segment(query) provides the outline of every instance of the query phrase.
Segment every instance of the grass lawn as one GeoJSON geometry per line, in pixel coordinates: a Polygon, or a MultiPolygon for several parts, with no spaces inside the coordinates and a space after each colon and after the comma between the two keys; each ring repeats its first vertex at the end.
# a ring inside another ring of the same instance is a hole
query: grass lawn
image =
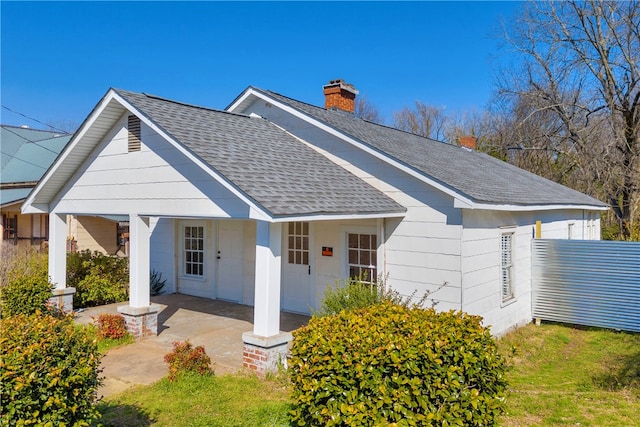
{"type": "MultiPolygon", "coordinates": [[[[595,329],[576,328],[560,325],[545,324],[539,327],[530,325],[501,338],[500,343],[503,354],[509,354],[511,368],[508,373],[510,387],[507,404],[507,414],[500,419],[500,425],[509,426],[640,426],[640,335],[595,329]]],[[[108,426],[288,426],[289,393],[283,380],[263,380],[247,375],[229,375],[220,377],[185,376],[172,383],[165,379],[151,386],[136,388],[107,400],[101,406],[102,424],[108,426]]]]}
{"type": "Polygon", "coordinates": [[[561,425],[584,426],[640,426],[640,335],[593,328],[574,328],[562,325],[544,324],[539,327],[529,325],[509,334],[499,341],[505,355],[515,348],[514,357],[510,358],[509,387],[507,414],[501,419],[501,426],[556,426],[561,425]]]}
{"type": "Polygon", "coordinates": [[[182,375],[172,383],[166,378],[150,386],[135,388],[103,403],[100,407],[100,411],[103,415],[102,425],[107,426],[137,427],[146,426],[200,426],[205,427],[238,426],[288,426],[288,413],[289,407],[288,392],[283,381],[260,379],[252,375],[201,376],[196,374],[182,375]]]}

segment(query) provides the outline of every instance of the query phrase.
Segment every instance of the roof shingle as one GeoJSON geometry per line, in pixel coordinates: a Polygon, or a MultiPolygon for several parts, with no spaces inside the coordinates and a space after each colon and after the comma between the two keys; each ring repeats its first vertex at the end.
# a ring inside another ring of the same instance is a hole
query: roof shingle
{"type": "Polygon", "coordinates": [[[426,138],[389,127],[366,121],[340,111],[324,109],[292,99],[274,92],[251,88],[290,106],[307,115],[326,124],[339,131],[398,161],[414,170],[477,203],[515,205],[574,205],[604,207],[608,205],[596,199],[492,157],[486,154],[426,138]]]}
{"type": "Polygon", "coordinates": [[[406,209],[376,189],[329,160],[274,124],[263,119],[179,103],[153,96],[121,90],[114,90],[123,98],[216,171],[275,217],[326,214],[349,215],[403,213],[406,209]]]}

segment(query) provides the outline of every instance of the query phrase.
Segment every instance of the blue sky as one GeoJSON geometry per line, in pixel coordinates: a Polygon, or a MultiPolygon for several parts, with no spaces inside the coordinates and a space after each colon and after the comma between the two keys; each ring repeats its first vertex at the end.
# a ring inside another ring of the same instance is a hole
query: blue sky
{"type": "MultiPolygon", "coordinates": [[[[1,103],[12,110],[57,126],[79,125],[110,87],[149,93],[189,103],[223,109],[250,84],[317,105],[323,105],[322,85],[335,78],[341,78],[354,85],[391,122],[392,114],[417,100],[459,112],[482,108],[490,99],[497,62],[507,59],[493,36],[501,19],[510,20],[521,4],[513,2],[304,2],[12,2],[2,1],[0,5],[1,23],[1,103]]],[[[2,107],[0,118],[1,124],[42,126],[2,107]]]]}

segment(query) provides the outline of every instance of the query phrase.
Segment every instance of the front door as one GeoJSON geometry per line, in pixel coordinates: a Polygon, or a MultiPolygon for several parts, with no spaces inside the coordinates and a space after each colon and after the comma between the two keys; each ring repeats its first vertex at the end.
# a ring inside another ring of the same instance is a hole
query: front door
{"type": "Polygon", "coordinates": [[[286,311],[309,314],[311,309],[314,286],[314,275],[312,262],[313,258],[311,224],[307,222],[291,222],[283,229],[283,242],[281,300],[281,308],[286,311]]]}
{"type": "Polygon", "coordinates": [[[234,220],[220,220],[218,223],[218,233],[217,258],[218,263],[217,298],[240,303],[242,299],[243,281],[243,225],[242,221],[234,220]]]}
{"type": "Polygon", "coordinates": [[[211,227],[211,223],[207,221],[197,221],[180,221],[178,226],[179,232],[179,251],[180,249],[178,272],[179,272],[178,283],[178,292],[183,294],[208,298],[213,298],[213,292],[212,279],[214,272],[214,266],[211,260],[213,233],[216,231],[211,227]]]}

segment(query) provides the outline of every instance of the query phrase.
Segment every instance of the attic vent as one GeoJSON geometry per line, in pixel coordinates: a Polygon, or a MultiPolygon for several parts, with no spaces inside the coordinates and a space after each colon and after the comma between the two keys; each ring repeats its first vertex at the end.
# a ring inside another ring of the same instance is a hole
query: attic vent
{"type": "Polygon", "coordinates": [[[139,117],[132,115],[128,116],[128,152],[140,151],[141,147],[141,125],[139,117]]]}

